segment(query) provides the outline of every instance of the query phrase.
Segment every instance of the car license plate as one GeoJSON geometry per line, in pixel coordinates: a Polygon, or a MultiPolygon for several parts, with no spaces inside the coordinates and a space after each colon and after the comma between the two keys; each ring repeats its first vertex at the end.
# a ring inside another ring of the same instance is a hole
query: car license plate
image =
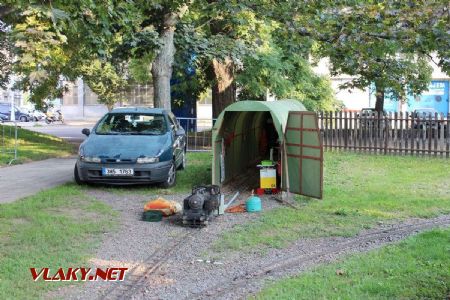
{"type": "Polygon", "coordinates": [[[102,168],[102,175],[105,176],[133,176],[134,174],[134,170],[132,169],[126,169],[108,168],[102,168]]]}

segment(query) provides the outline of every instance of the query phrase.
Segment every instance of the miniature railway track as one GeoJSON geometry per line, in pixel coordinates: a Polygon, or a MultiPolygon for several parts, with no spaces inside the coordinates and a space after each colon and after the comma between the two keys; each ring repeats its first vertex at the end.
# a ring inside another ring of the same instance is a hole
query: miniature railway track
{"type": "Polygon", "coordinates": [[[128,270],[125,277],[124,281],[113,283],[114,285],[108,289],[98,298],[103,299],[130,299],[139,292],[148,282],[148,278],[152,275],[156,275],[163,265],[163,264],[167,262],[171,255],[173,253],[194,234],[191,230],[179,237],[171,239],[170,241],[162,245],[157,249],[143,262],[128,270]]]}
{"type": "Polygon", "coordinates": [[[230,293],[248,285],[250,281],[257,280],[283,269],[285,270],[303,266],[309,263],[320,260],[334,254],[340,254],[358,247],[379,241],[384,241],[387,243],[400,240],[406,235],[440,226],[450,226],[450,215],[443,218],[436,218],[431,220],[427,220],[413,224],[406,224],[387,229],[383,229],[359,235],[355,237],[338,242],[333,247],[324,249],[318,249],[315,252],[297,255],[293,255],[278,262],[259,267],[250,271],[243,275],[218,282],[215,286],[191,295],[188,299],[205,299],[209,298],[220,299],[227,299],[236,298],[230,293]]]}

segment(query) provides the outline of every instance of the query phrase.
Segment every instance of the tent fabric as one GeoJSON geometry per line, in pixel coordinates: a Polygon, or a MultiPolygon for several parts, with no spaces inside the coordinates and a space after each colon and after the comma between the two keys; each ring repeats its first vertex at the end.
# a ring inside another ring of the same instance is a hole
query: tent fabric
{"type": "Polygon", "coordinates": [[[217,130],[222,125],[224,114],[227,112],[241,112],[250,111],[257,112],[270,112],[276,128],[279,137],[283,138],[283,133],[287,123],[288,117],[290,111],[307,111],[307,110],[302,103],[296,100],[280,100],[276,101],[242,101],[236,102],[228,106],[219,116],[216,121],[214,128],[217,130]]]}
{"type": "Polygon", "coordinates": [[[294,111],[299,112],[308,110],[297,100],[279,100],[270,102],[264,101],[241,101],[231,104],[219,115],[213,128],[213,161],[212,180],[213,184],[220,184],[229,180],[242,173],[249,165],[254,165],[259,156],[260,145],[264,142],[263,133],[263,129],[270,114],[277,134],[277,138],[281,145],[283,141],[285,131],[290,111],[294,111]]]}

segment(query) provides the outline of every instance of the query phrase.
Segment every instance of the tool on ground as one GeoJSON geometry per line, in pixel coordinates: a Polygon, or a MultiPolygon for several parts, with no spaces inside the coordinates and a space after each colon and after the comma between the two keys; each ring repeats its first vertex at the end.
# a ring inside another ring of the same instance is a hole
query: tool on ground
{"type": "Polygon", "coordinates": [[[212,216],[218,209],[221,195],[219,186],[215,185],[202,185],[200,186],[195,186],[192,190],[192,194],[188,197],[184,199],[183,204],[183,213],[182,220],[183,224],[191,226],[203,226],[207,225],[209,221],[212,216]]]}
{"type": "Polygon", "coordinates": [[[232,203],[236,200],[240,193],[237,191],[228,202],[228,203],[225,204],[225,195],[221,193],[220,200],[218,211],[218,215],[223,215],[226,210],[230,207],[232,203]]]}
{"type": "Polygon", "coordinates": [[[228,213],[241,213],[246,212],[246,209],[245,204],[238,204],[227,208],[226,211],[228,213]]]}

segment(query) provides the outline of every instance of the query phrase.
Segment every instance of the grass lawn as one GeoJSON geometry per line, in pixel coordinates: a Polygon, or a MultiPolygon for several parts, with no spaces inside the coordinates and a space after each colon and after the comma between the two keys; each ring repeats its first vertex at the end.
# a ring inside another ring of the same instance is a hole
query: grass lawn
{"type": "Polygon", "coordinates": [[[301,237],[342,236],[353,236],[363,229],[372,227],[379,222],[387,222],[414,217],[432,217],[437,215],[450,213],[450,161],[443,159],[368,155],[349,153],[336,153],[327,152],[325,156],[324,175],[324,200],[311,199],[304,197],[296,197],[301,208],[297,210],[285,207],[264,212],[257,221],[237,227],[226,233],[214,246],[215,250],[252,248],[261,246],[282,247],[288,243],[301,237]]]}
{"type": "Polygon", "coordinates": [[[177,171],[177,181],[175,186],[169,189],[162,189],[156,185],[148,186],[132,186],[128,187],[126,186],[122,187],[108,186],[102,187],[108,191],[117,194],[127,194],[131,192],[144,195],[166,194],[183,193],[189,193],[194,185],[211,184],[211,170],[212,154],[208,152],[187,152],[187,169],[177,171]]]}
{"type": "Polygon", "coordinates": [[[340,262],[318,268],[297,277],[279,281],[268,286],[255,298],[260,299],[447,299],[450,295],[450,229],[444,230],[433,230],[408,239],[397,245],[388,246],[381,249],[372,251],[366,254],[355,255],[340,262]]]}
{"type": "MultiPolygon", "coordinates": [[[[68,156],[74,153],[76,149],[70,144],[57,137],[24,129],[18,128],[18,160],[13,162],[14,164],[37,160],[41,160],[54,157],[59,157],[68,156]]],[[[12,126],[0,125],[0,165],[6,165],[14,156],[14,154],[3,154],[5,146],[8,150],[14,150],[14,127],[12,126]],[[3,131],[5,132],[5,137],[4,141],[1,139],[3,131]]]]}
{"type": "Polygon", "coordinates": [[[83,189],[73,184],[68,184],[7,204],[0,204],[0,299],[33,299],[43,296],[46,291],[59,287],[65,283],[53,282],[44,282],[40,280],[33,282],[29,268],[34,267],[38,268],[47,267],[51,269],[86,266],[87,260],[100,240],[103,232],[110,231],[114,224],[115,213],[106,205],[85,195],[83,189]]]}

